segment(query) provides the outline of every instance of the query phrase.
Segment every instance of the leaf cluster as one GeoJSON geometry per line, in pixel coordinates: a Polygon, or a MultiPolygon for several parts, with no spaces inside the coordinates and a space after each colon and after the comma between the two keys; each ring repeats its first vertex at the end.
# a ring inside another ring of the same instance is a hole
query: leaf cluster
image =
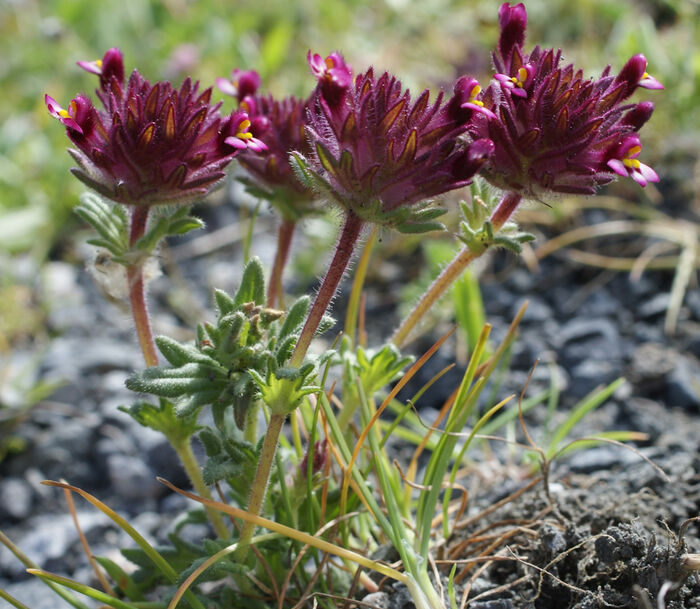
{"type": "Polygon", "coordinates": [[[174,400],[177,416],[184,417],[196,415],[203,406],[211,406],[217,428],[224,429],[226,411],[232,412],[236,425],[242,430],[248,412],[261,392],[254,379],[267,378],[276,371],[285,367],[291,355],[308,307],[308,297],[302,297],[294,303],[287,313],[263,306],[265,289],[262,265],[255,257],[246,266],[238,291],[233,297],[220,290],[215,290],[214,297],[218,313],[215,323],[206,322],[198,326],[196,344],[185,344],[163,336],[156,337],[156,345],[170,365],[152,367],[132,375],[127,381],[127,387],[135,391],[174,400]]]}
{"type": "Polygon", "coordinates": [[[153,219],[144,235],[130,247],[129,240],[129,221],[125,206],[110,202],[94,192],[86,192],[80,197],[81,202],[75,209],[76,214],[96,230],[99,237],[87,241],[91,244],[111,252],[114,261],[124,265],[131,265],[152,253],[163,238],[171,236],[180,236],[205,225],[201,220],[189,214],[189,207],[185,206],[170,208],[166,206],[153,209],[153,219]]]}
{"type": "MultiPolygon", "coordinates": [[[[305,187],[348,210],[367,222],[392,227],[403,233],[415,234],[445,229],[444,225],[436,220],[446,213],[445,209],[432,206],[430,200],[408,206],[400,206],[394,209],[385,209],[380,199],[368,196],[363,199],[361,204],[350,206],[349,202],[342,199],[337,191],[326,178],[310,168],[309,164],[304,156],[297,152],[291,152],[290,157],[290,163],[298,179],[305,187]]],[[[316,153],[329,174],[333,174],[337,169],[342,169],[344,164],[352,163],[349,153],[344,152],[341,156],[340,160],[337,164],[333,157],[321,144],[316,144],[316,153]]]]}

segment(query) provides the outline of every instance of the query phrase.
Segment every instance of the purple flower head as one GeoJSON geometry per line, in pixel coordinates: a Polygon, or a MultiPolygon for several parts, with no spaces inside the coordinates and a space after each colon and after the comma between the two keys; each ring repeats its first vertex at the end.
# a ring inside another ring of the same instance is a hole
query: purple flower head
{"type": "Polygon", "coordinates": [[[103,90],[107,88],[112,78],[114,78],[121,84],[123,84],[125,75],[122,52],[117,48],[110,48],[102,58],[91,62],[80,61],[76,64],[88,72],[98,75],[100,78],[100,86],[103,90]]]}
{"type": "Polygon", "coordinates": [[[481,96],[485,108],[492,111],[499,120],[474,121],[471,136],[492,139],[496,151],[483,166],[482,175],[496,186],[526,197],[538,198],[552,192],[593,194],[597,187],[613,180],[616,174],[630,176],[642,185],[659,179],[651,170],[629,171],[636,168],[638,150],[632,157],[620,145],[635,133],[651,116],[654,107],[650,102],[624,103],[638,88],[662,88],[661,84],[646,72],[647,62],[643,55],[632,57],[617,76],[611,76],[609,66],[598,79],[584,79],[582,71],[570,64],[561,66],[561,50],[534,48],[529,55],[523,52],[527,15],[524,6],[504,3],[499,10],[501,33],[497,49],[493,56],[496,72],[494,81],[481,96]]]}
{"type": "Polygon", "coordinates": [[[250,150],[258,153],[267,150],[267,146],[249,130],[252,124],[246,112],[242,110],[238,110],[233,113],[226,124],[226,131],[229,135],[224,139],[224,143],[240,151],[250,150]]]}
{"type": "Polygon", "coordinates": [[[334,52],[324,59],[318,54],[312,54],[310,49],[307,54],[307,58],[312,74],[317,78],[319,82],[318,86],[321,90],[324,98],[330,108],[334,108],[340,105],[352,84],[352,69],[346,64],[342,55],[338,52],[334,52]]]}
{"type": "Polygon", "coordinates": [[[178,90],[169,82],[148,83],[135,69],[128,81],[124,82],[121,52],[111,48],[101,62],[81,66],[100,76],[100,88],[96,92],[104,110],[97,110],[86,96],[79,95],[64,110],[48,94],[45,99],[49,113],[65,124],[67,135],[76,148],[69,151],[80,167],[71,170],[83,182],[101,194],[117,202],[143,206],[177,203],[190,203],[204,195],[224,177],[224,168],[240,150],[250,148],[254,150],[265,148],[248,130],[250,122],[244,112],[238,112],[223,120],[218,110],[219,106],[210,104],[212,89],[198,92],[198,84],[186,79],[178,90]]]}
{"type": "Polygon", "coordinates": [[[246,97],[255,95],[261,83],[260,75],[255,70],[245,71],[234,68],[231,79],[217,78],[216,83],[217,87],[225,94],[236,98],[240,104],[246,97]]]}
{"type": "MultiPolygon", "coordinates": [[[[317,440],[313,445],[313,455],[311,465],[311,474],[313,475],[321,473],[328,457],[328,442],[325,438],[322,440],[317,440]]],[[[298,466],[297,474],[301,480],[306,480],[308,467],[309,467],[309,458],[310,446],[309,446],[298,466]]]]}
{"type": "Polygon", "coordinates": [[[445,103],[442,91],[431,104],[427,89],[415,101],[395,77],[385,72],[377,80],[371,67],[366,73],[357,76],[353,85],[349,86],[341,104],[333,105],[338,97],[329,94],[321,75],[309,109],[310,122],[307,132],[311,151],[301,172],[315,186],[348,211],[365,221],[400,226],[411,214],[409,207],[426,199],[466,185],[493,151],[493,144],[487,138],[469,143],[461,136],[467,132],[475,110],[462,107],[470,98],[475,87],[464,78],[457,82],[453,99],[445,103]]]}
{"type": "Polygon", "coordinates": [[[658,182],[659,178],[655,171],[650,167],[640,162],[637,158],[641,152],[641,142],[636,133],[627,133],[617,146],[613,147],[609,152],[611,158],[607,161],[607,165],[616,173],[624,177],[630,177],[643,187],[649,182],[658,182]]]}
{"type": "MultiPolygon", "coordinates": [[[[265,145],[264,151],[259,154],[246,150],[237,158],[240,163],[256,181],[266,189],[264,194],[279,210],[286,219],[294,220],[307,213],[312,213],[316,211],[312,204],[315,197],[312,192],[301,184],[294,173],[289,161],[289,156],[292,151],[300,151],[305,152],[308,148],[304,130],[308,101],[290,97],[278,101],[271,95],[250,94],[239,100],[239,108],[247,113],[250,123],[250,133],[265,145]]],[[[256,72],[244,72],[250,75],[251,81],[260,82],[256,72]]],[[[226,85],[221,91],[237,97],[226,85]]],[[[234,73],[244,73],[234,69],[234,73]]],[[[217,79],[219,86],[222,79],[217,79]]]]}

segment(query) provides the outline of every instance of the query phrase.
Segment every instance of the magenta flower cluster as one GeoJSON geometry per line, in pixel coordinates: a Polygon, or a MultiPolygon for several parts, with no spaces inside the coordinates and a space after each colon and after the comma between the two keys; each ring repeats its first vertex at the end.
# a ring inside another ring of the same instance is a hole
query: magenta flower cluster
{"type": "Polygon", "coordinates": [[[334,53],[324,61],[309,52],[309,63],[319,82],[311,101],[307,134],[311,150],[305,161],[316,185],[349,213],[365,221],[386,224],[405,221],[404,208],[467,184],[493,151],[493,143],[486,138],[471,142],[464,138],[476,109],[464,106],[471,103],[472,84],[466,77],[457,81],[452,98],[446,102],[442,92],[431,102],[428,89],[413,99],[396,78],[385,72],[377,78],[371,68],[353,80],[351,71],[340,54],[334,53]]]}
{"type": "Polygon", "coordinates": [[[494,153],[482,168],[482,175],[499,188],[528,197],[539,198],[551,192],[593,194],[597,187],[611,181],[615,174],[630,177],[642,186],[659,180],[657,174],[637,159],[642,147],[637,132],[653,113],[651,102],[625,103],[637,88],[662,89],[662,85],[646,72],[647,61],[641,54],[632,57],[616,77],[611,74],[608,66],[599,79],[585,79],[582,72],[570,64],[562,66],[562,50],[534,48],[528,55],[523,50],[527,20],[525,5],[502,4],[499,12],[500,38],[493,60],[497,73],[482,98],[485,107],[493,113],[493,119],[476,121],[471,132],[474,137],[487,137],[495,143],[494,153]]]}
{"type": "Polygon", "coordinates": [[[216,80],[217,87],[224,93],[236,99],[239,109],[246,112],[251,121],[250,132],[264,144],[264,151],[250,148],[237,158],[240,163],[255,180],[267,190],[266,196],[275,204],[285,218],[293,220],[307,213],[316,212],[313,205],[314,195],[297,180],[289,161],[290,151],[308,151],[305,127],[307,119],[309,102],[292,96],[279,100],[270,95],[260,95],[258,91],[261,81],[257,72],[234,69],[230,79],[220,78],[216,80]]]}
{"type": "Polygon", "coordinates": [[[659,180],[657,173],[640,160],[641,144],[638,131],[653,113],[653,103],[627,101],[638,88],[661,89],[662,85],[648,73],[645,56],[634,55],[616,76],[607,67],[598,79],[585,79],[582,71],[563,63],[561,50],[534,48],[528,53],[524,50],[527,16],[524,4],[503,4],[499,10],[500,37],[493,58],[496,74],[484,92],[475,78],[459,77],[449,98],[442,91],[432,98],[428,89],[414,98],[389,72],[376,76],[372,67],[354,77],[352,70],[338,52],[325,57],[309,52],[307,60],[318,85],[306,100],[258,95],[261,80],[257,72],[234,70],[231,79],[217,79],[219,89],[237,100],[237,109],[225,119],[219,113],[220,104],[211,104],[211,88],[199,93],[197,84],[187,79],[177,90],[170,82],[149,83],[135,70],[126,82],[122,57],[117,49],[109,49],[102,60],[78,64],[99,77],[99,111],[87,97],[79,94],[65,109],[47,95],[48,111],[65,125],[79,167],[73,171],[83,182],[116,202],[146,206],[162,203],[191,202],[223,178],[225,166],[237,155],[242,165],[263,186],[303,210],[317,194],[303,188],[310,186],[361,221],[397,226],[406,221],[416,204],[469,183],[477,172],[494,185],[519,197],[540,198],[550,193],[591,194],[617,176],[629,177],[642,186],[659,180]]]}
{"type": "Polygon", "coordinates": [[[125,83],[122,53],[117,49],[109,49],[101,61],[78,63],[81,67],[99,76],[100,86],[95,92],[103,107],[98,111],[88,97],[79,94],[65,110],[48,94],[45,99],[49,112],[66,126],[68,136],[76,149],[69,150],[79,166],[72,171],[80,180],[101,194],[116,202],[140,206],[174,203],[190,203],[204,195],[225,176],[224,169],[237,153],[248,148],[262,150],[265,146],[250,133],[251,123],[246,113],[240,110],[223,119],[218,111],[220,104],[211,104],[212,88],[199,92],[199,85],[187,78],[177,90],[170,82],[149,83],[136,69],[125,83]]]}

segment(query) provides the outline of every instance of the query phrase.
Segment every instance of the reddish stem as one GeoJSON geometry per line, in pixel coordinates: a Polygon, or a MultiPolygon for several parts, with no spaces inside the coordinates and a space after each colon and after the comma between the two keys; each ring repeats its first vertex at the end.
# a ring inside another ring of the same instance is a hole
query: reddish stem
{"type": "Polygon", "coordinates": [[[277,250],[268,285],[266,307],[273,308],[279,299],[280,308],[284,308],[283,300],[282,281],[282,275],[287,261],[293,235],[296,224],[294,220],[283,219],[278,230],[278,237],[277,250]]]}
{"type": "Polygon", "coordinates": [[[520,194],[512,192],[506,192],[496,208],[492,213],[490,220],[494,233],[497,233],[510,218],[517,208],[522,200],[522,196],[520,194]]]}
{"type": "MultiPolygon", "coordinates": [[[[138,338],[146,365],[149,367],[158,365],[158,358],[152,332],[146,303],[145,286],[143,276],[143,261],[140,260],[127,267],[127,277],[129,288],[129,295],[132,313],[138,338]]],[[[145,206],[134,206],[132,210],[129,243],[132,248],[139,239],[144,235],[148,218],[149,208],[145,206]]]]}
{"type": "Polygon", "coordinates": [[[354,247],[363,226],[363,221],[351,212],[349,212],[344,223],[334,255],[304,326],[290,361],[291,366],[300,366],[305,356],[312,339],[325,312],[336,291],[342,277],[353,255],[354,247]]]}
{"type": "MultiPolygon", "coordinates": [[[[440,274],[434,281],[396,331],[391,341],[400,348],[404,344],[414,328],[427,312],[463,272],[471,262],[480,256],[465,246],[440,274]]],[[[503,196],[490,218],[494,234],[498,232],[514,213],[522,199],[521,195],[513,192],[507,192],[503,196]]]]}

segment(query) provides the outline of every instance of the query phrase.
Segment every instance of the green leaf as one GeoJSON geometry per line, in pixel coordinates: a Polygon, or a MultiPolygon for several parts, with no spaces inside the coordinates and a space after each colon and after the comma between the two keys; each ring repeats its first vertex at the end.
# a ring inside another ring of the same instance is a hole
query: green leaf
{"type": "Polygon", "coordinates": [[[178,397],[187,394],[191,395],[201,391],[211,390],[222,382],[227,382],[227,376],[225,370],[196,363],[191,363],[177,368],[153,367],[132,375],[126,381],[126,387],[135,392],[146,393],[168,398],[178,397]]]}
{"type": "Polygon", "coordinates": [[[233,299],[227,293],[222,290],[218,289],[214,289],[214,299],[220,316],[226,315],[234,310],[236,305],[233,299]]]}
{"type": "Polygon", "coordinates": [[[418,223],[410,222],[406,222],[396,226],[396,229],[400,232],[406,234],[416,234],[434,231],[442,231],[446,229],[445,225],[439,222],[424,222],[418,223]]]}
{"type": "Polygon", "coordinates": [[[176,367],[180,367],[189,363],[198,363],[217,367],[217,361],[200,352],[195,346],[185,345],[165,336],[156,336],[155,342],[160,351],[170,364],[176,367]]]}
{"type": "Polygon", "coordinates": [[[195,418],[181,418],[176,415],[175,408],[173,404],[167,400],[161,399],[158,405],[145,402],[138,402],[129,407],[119,407],[119,410],[128,414],[141,425],[155,430],[162,433],[167,437],[172,440],[189,437],[197,430],[197,423],[195,418]]]}
{"type": "Polygon", "coordinates": [[[319,336],[332,328],[335,324],[335,319],[329,315],[324,314],[315,332],[315,336],[319,336]]]}
{"type": "Polygon", "coordinates": [[[279,333],[279,340],[282,340],[300,328],[304,321],[309,307],[310,300],[308,296],[302,296],[291,306],[286,315],[282,326],[279,333]]]}
{"type": "Polygon", "coordinates": [[[139,587],[130,576],[122,568],[109,558],[96,556],[95,559],[105,570],[115,583],[118,588],[126,597],[132,601],[139,601],[144,599],[143,593],[139,587]]]}
{"type": "Polygon", "coordinates": [[[256,257],[253,257],[247,264],[243,274],[239,288],[234,298],[234,308],[249,302],[253,302],[257,305],[264,305],[265,293],[265,287],[264,272],[261,261],[256,257]]]}
{"type": "Polygon", "coordinates": [[[178,417],[186,418],[195,415],[199,408],[217,402],[221,394],[221,389],[214,389],[205,391],[198,391],[192,395],[178,399],[175,410],[178,417]]]}
{"type": "Polygon", "coordinates": [[[205,223],[199,218],[188,216],[188,217],[180,219],[174,222],[171,222],[168,228],[168,235],[173,236],[181,236],[193,230],[200,229],[205,227],[205,223]]]}

